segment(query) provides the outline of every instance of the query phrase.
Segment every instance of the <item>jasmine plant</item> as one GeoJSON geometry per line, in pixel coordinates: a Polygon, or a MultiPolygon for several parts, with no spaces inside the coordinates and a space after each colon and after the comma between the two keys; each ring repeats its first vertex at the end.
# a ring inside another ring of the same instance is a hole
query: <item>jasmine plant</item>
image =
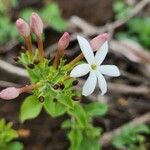
{"type": "Polygon", "coordinates": [[[92,123],[93,118],[99,116],[103,116],[107,111],[107,105],[97,102],[93,102],[86,104],[81,104],[82,95],[87,96],[91,94],[94,90],[98,78],[98,83],[103,95],[107,90],[107,85],[102,73],[111,76],[120,76],[119,70],[116,66],[112,65],[101,65],[108,51],[108,42],[109,35],[106,33],[99,35],[93,39],[89,42],[84,38],[80,36],[77,37],[82,53],[71,61],[68,64],[64,57],[65,50],[68,46],[70,41],[70,37],[69,33],[65,32],[59,40],[58,43],[56,55],[53,62],[44,56],[44,50],[42,38],[43,28],[43,23],[40,17],[36,13],[32,13],[30,20],[30,24],[26,23],[23,19],[18,19],[16,22],[16,26],[19,32],[23,37],[25,41],[27,51],[21,54],[16,60],[16,61],[24,66],[28,73],[31,84],[20,88],[13,87],[9,87],[5,89],[0,92],[0,98],[8,100],[18,97],[21,93],[28,92],[32,94],[23,101],[20,112],[20,121],[23,122],[29,119],[33,119],[37,117],[40,113],[43,108],[50,116],[55,117],[61,116],[66,114],[70,117],[62,123],[62,128],[67,129],[68,133],[67,134],[68,138],[70,141],[70,150],[100,150],[99,138],[101,133],[101,128],[94,127],[92,123]],[[91,72],[83,88],[82,92],[74,87],[78,84],[78,80],[76,78],[84,75],[88,73],[91,72]],[[32,46],[31,33],[35,34],[37,38],[37,42],[38,48],[34,50],[32,46]],[[85,57],[88,63],[81,64],[80,60],[81,60],[85,57]],[[96,52],[95,58],[93,51],[97,51],[96,52]]]}
{"type": "Polygon", "coordinates": [[[23,144],[21,142],[15,141],[13,140],[16,140],[18,138],[18,134],[17,131],[12,128],[12,124],[13,126],[12,122],[10,122],[6,123],[6,120],[1,118],[0,119],[0,150],[23,150],[23,144]]]}

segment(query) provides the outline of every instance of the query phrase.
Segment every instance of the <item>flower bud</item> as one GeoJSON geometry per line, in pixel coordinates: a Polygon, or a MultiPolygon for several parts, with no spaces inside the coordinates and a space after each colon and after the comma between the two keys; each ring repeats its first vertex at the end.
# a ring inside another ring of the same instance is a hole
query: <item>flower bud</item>
{"type": "Polygon", "coordinates": [[[29,64],[27,65],[30,69],[34,69],[35,65],[34,67],[34,64],[29,64]]]}
{"type": "Polygon", "coordinates": [[[41,96],[38,98],[41,103],[43,103],[45,100],[44,96],[41,96]]]}
{"type": "Polygon", "coordinates": [[[109,34],[107,33],[103,33],[105,34],[101,34],[97,36],[90,41],[90,44],[94,51],[97,51],[108,39],[109,38],[109,34]]]}
{"type": "Polygon", "coordinates": [[[53,100],[54,104],[55,103],[58,101],[55,97],[53,100]]]}
{"type": "Polygon", "coordinates": [[[81,99],[81,97],[77,96],[72,96],[72,100],[76,101],[80,101],[81,99]]]}
{"type": "Polygon", "coordinates": [[[0,98],[2,99],[9,100],[14,99],[19,96],[20,92],[21,91],[17,88],[13,87],[9,87],[5,89],[0,92],[0,98]]]}
{"type": "Polygon", "coordinates": [[[21,18],[16,21],[16,26],[19,33],[24,37],[28,37],[30,34],[30,28],[28,24],[22,19],[21,18]]]}
{"type": "Polygon", "coordinates": [[[75,86],[80,82],[78,80],[74,80],[72,83],[73,86],[75,86]]]}
{"type": "Polygon", "coordinates": [[[65,85],[61,83],[60,82],[59,87],[62,91],[65,87],[65,85]]]}
{"type": "Polygon", "coordinates": [[[41,35],[43,32],[43,23],[40,17],[37,13],[32,13],[30,20],[30,25],[31,29],[37,36],[41,36],[41,35]]]}
{"type": "Polygon", "coordinates": [[[59,49],[63,50],[67,48],[70,42],[70,36],[68,32],[65,32],[59,40],[58,43],[58,49],[59,49]]]}
{"type": "Polygon", "coordinates": [[[54,86],[53,84],[53,88],[56,90],[59,89],[60,85],[59,84],[55,84],[54,86]]]}

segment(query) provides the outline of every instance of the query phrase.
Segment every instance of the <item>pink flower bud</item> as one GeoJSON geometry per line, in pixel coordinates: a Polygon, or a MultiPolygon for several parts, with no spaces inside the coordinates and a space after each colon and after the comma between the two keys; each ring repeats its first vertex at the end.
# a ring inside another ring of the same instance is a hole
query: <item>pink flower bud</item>
{"type": "Polygon", "coordinates": [[[13,87],[9,87],[5,89],[0,92],[0,98],[2,99],[9,100],[14,99],[19,96],[20,92],[21,91],[17,88],[13,87]]]}
{"type": "Polygon", "coordinates": [[[31,29],[37,36],[41,36],[41,35],[43,32],[43,23],[40,17],[37,13],[32,13],[30,20],[30,25],[31,29]]]}
{"type": "Polygon", "coordinates": [[[103,44],[104,43],[108,40],[109,36],[109,34],[107,33],[103,33],[105,34],[101,34],[97,36],[90,41],[90,44],[94,51],[97,51],[103,44]]]}
{"type": "Polygon", "coordinates": [[[16,26],[18,31],[22,36],[27,37],[30,35],[30,27],[29,26],[23,19],[19,18],[16,22],[16,26]]]}
{"type": "Polygon", "coordinates": [[[58,43],[58,49],[59,49],[63,50],[67,48],[70,42],[70,36],[68,32],[65,32],[59,40],[58,43]]]}

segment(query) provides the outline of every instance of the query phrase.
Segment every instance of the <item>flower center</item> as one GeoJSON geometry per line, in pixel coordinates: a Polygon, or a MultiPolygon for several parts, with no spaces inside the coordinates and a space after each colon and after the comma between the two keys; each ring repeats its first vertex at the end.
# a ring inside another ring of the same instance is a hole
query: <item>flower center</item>
{"type": "Polygon", "coordinates": [[[97,67],[96,64],[92,64],[91,67],[93,70],[96,70],[97,67]]]}

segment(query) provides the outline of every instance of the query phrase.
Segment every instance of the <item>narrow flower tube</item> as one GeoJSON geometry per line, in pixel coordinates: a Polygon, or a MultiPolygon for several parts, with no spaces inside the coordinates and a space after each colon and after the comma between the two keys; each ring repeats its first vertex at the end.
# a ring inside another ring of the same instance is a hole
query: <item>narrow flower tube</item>
{"type": "Polygon", "coordinates": [[[14,99],[18,97],[20,93],[20,89],[18,88],[13,87],[9,87],[5,89],[0,92],[0,98],[2,99],[9,100],[14,99]]]}
{"type": "Polygon", "coordinates": [[[55,69],[57,68],[60,62],[60,60],[64,55],[64,51],[68,46],[70,42],[70,36],[68,32],[65,32],[59,40],[58,43],[58,47],[56,56],[54,61],[53,66],[55,69]]]}
{"type": "Polygon", "coordinates": [[[19,33],[24,37],[28,37],[30,34],[30,27],[23,19],[19,18],[16,22],[16,27],[19,33]]]}

